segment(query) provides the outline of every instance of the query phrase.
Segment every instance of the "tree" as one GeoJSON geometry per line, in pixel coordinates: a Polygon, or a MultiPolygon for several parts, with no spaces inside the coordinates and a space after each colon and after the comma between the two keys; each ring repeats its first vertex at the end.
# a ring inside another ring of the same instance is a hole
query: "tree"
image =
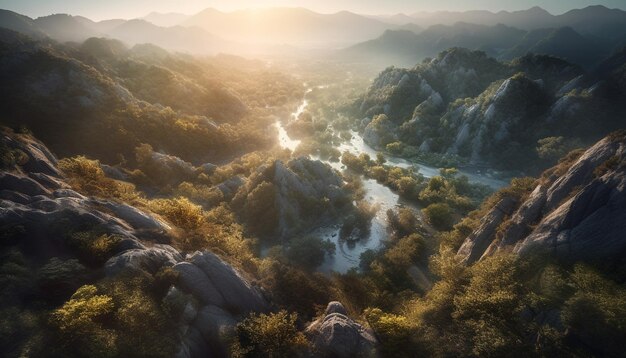
{"type": "Polygon", "coordinates": [[[78,289],[64,305],[52,313],[52,323],[58,330],[63,349],[72,355],[88,357],[113,357],[117,355],[117,336],[115,331],[105,328],[101,322],[104,317],[111,314],[114,309],[113,299],[106,295],[99,295],[96,287],[92,285],[85,285],[78,289]]]}
{"type": "Polygon", "coordinates": [[[437,204],[432,204],[422,210],[430,223],[436,228],[440,230],[445,230],[447,231],[451,229],[453,224],[453,212],[449,205],[444,203],[435,203],[437,204]]]}
{"type": "Polygon", "coordinates": [[[323,263],[326,254],[333,255],[336,249],[336,245],[329,240],[323,240],[319,238],[311,236],[303,236],[292,240],[287,251],[286,255],[289,261],[293,264],[309,270],[314,270],[323,263]]]}
{"type": "Polygon", "coordinates": [[[297,330],[296,326],[297,314],[282,310],[278,312],[270,314],[253,314],[237,325],[237,330],[239,338],[238,344],[235,348],[234,356],[265,357],[290,357],[302,355],[307,346],[307,341],[303,334],[297,330]]]}

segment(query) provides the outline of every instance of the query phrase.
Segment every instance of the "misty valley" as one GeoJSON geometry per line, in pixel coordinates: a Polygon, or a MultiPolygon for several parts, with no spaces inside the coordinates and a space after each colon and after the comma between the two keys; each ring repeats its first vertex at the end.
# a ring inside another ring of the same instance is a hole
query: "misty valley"
{"type": "Polygon", "coordinates": [[[595,5],[555,15],[538,7],[520,11],[448,11],[393,15],[364,15],[349,11],[326,14],[300,8],[268,8],[221,11],[210,8],[193,15],[153,12],[143,18],[100,20],[66,14],[32,17],[0,9],[0,356],[18,357],[623,357],[626,347],[626,11],[595,5]]]}

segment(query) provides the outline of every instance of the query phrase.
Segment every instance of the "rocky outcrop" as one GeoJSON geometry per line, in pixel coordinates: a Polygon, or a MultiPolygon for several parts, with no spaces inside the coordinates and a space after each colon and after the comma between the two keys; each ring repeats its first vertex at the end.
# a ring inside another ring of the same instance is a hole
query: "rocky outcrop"
{"type": "Polygon", "coordinates": [[[2,169],[0,173],[0,228],[3,233],[3,245],[15,245],[34,266],[40,264],[38,285],[52,289],[54,296],[63,297],[84,284],[87,277],[104,275],[113,277],[129,271],[139,271],[143,274],[154,275],[168,268],[177,274],[176,283],[171,286],[163,302],[183,303],[184,309],[179,321],[181,341],[177,357],[226,356],[228,337],[233,334],[238,320],[250,312],[266,312],[269,305],[258,288],[253,285],[238,271],[211,252],[196,252],[186,257],[170,245],[154,243],[155,238],[171,242],[171,229],[169,225],[150,213],[119,202],[85,196],[69,188],[56,166],[56,159],[42,144],[31,137],[2,129],[0,144],[2,150],[2,169]],[[106,262],[100,258],[80,256],[71,242],[72,233],[88,232],[115,237],[117,241],[109,252],[106,262]]]}
{"type": "Polygon", "coordinates": [[[527,55],[507,63],[499,62],[478,51],[454,48],[442,52],[435,58],[409,69],[389,68],[382,72],[363,97],[354,104],[355,115],[362,117],[359,128],[366,142],[371,146],[380,148],[390,141],[400,141],[417,149],[437,154],[464,158],[475,164],[496,166],[500,168],[530,171],[546,164],[537,152],[537,141],[549,137],[561,137],[590,144],[612,131],[623,127],[615,117],[615,113],[626,115],[626,108],[611,76],[603,77],[587,74],[577,66],[560,59],[543,55],[527,55]],[[383,115],[388,121],[376,120],[383,115]]]}
{"type": "Polygon", "coordinates": [[[626,166],[626,132],[622,131],[609,136],[587,150],[577,159],[571,163],[565,163],[545,173],[541,182],[529,196],[503,221],[504,215],[498,215],[500,204],[496,206],[475,231],[466,239],[458,253],[469,263],[499,251],[510,251],[522,255],[538,252],[551,255],[566,262],[581,261],[609,261],[622,258],[626,250],[626,166]],[[494,229],[499,227],[503,228],[500,240],[496,240],[494,229]]]}
{"type": "Polygon", "coordinates": [[[469,158],[474,162],[479,162],[493,153],[505,143],[510,143],[521,131],[519,126],[532,126],[534,121],[541,118],[540,114],[546,100],[546,96],[540,84],[522,75],[516,75],[499,84],[494,84],[489,88],[474,102],[467,104],[462,104],[459,109],[454,108],[449,115],[444,116],[450,127],[455,139],[446,152],[453,154],[460,154],[469,158]]]}
{"type": "Polygon", "coordinates": [[[369,122],[364,129],[363,138],[366,143],[374,148],[384,148],[388,144],[398,139],[393,133],[393,123],[388,119],[386,115],[379,115],[369,122]]]}
{"type": "Polygon", "coordinates": [[[221,183],[217,185],[217,189],[221,191],[223,195],[226,200],[231,200],[236,194],[239,189],[246,183],[246,179],[242,176],[234,176],[221,183]]]}
{"type": "Polygon", "coordinates": [[[374,336],[373,331],[364,327],[347,316],[347,312],[344,306],[339,302],[330,302],[326,309],[324,317],[313,322],[307,327],[306,332],[313,345],[316,355],[327,357],[370,357],[377,356],[376,351],[377,340],[374,336]]]}
{"type": "Polygon", "coordinates": [[[298,158],[285,163],[281,161],[275,161],[272,165],[261,167],[239,191],[233,200],[233,205],[242,215],[244,219],[253,227],[262,217],[264,227],[270,229],[265,233],[270,233],[275,237],[282,239],[311,228],[312,225],[323,220],[337,220],[339,210],[347,205],[352,205],[348,194],[342,189],[343,183],[342,179],[326,164],[306,158],[298,158]]]}
{"type": "Polygon", "coordinates": [[[267,309],[267,305],[258,289],[254,287],[235,270],[211,252],[196,252],[186,258],[186,261],[175,265],[174,269],[179,272],[179,285],[199,298],[203,304],[227,308],[231,312],[244,314],[253,311],[263,311],[267,309]]]}
{"type": "Polygon", "coordinates": [[[185,333],[183,343],[176,357],[219,356],[225,356],[228,350],[228,338],[234,334],[238,317],[253,312],[266,312],[270,307],[258,288],[253,286],[238,272],[211,252],[197,252],[186,257],[185,261],[175,264],[174,269],[179,273],[178,285],[183,291],[191,293],[200,303],[200,307],[194,309],[193,318],[189,320],[184,328],[185,333]]]}
{"type": "Polygon", "coordinates": [[[478,229],[473,232],[464,242],[457,254],[462,256],[464,261],[470,264],[478,260],[489,246],[493,239],[499,226],[500,226],[507,216],[511,215],[517,203],[513,198],[507,197],[500,200],[482,220],[478,229]]]}

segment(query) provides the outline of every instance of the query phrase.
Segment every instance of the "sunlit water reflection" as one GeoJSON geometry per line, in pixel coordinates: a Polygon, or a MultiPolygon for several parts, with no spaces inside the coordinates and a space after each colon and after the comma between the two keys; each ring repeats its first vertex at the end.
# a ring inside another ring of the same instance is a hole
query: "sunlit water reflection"
{"type": "MultiPolygon", "coordinates": [[[[386,214],[387,210],[399,207],[408,207],[414,210],[420,210],[417,206],[401,199],[398,195],[385,186],[372,179],[361,177],[365,193],[365,199],[369,204],[378,205],[378,211],[373,219],[369,235],[356,242],[348,242],[340,239],[340,227],[337,225],[329,227],[319,227],[309,234],[334,242],[337,249],[335,255],[327,259],[319,270],[325,272],[333,271],[343,273],[359,265],[360,255],[369,249],[378,249],[387,236],[387,227],[386,214]]],[[[359,133],[352,130],[352,137],[349,141],[345,141],[336,148],[342,153],[347,152],[355,155],[368,154],[371,158],[375,158],[379,152],[367,145],[359,133]]],[[[439,169],[383,154],[387,165],[403,168],[412,168],[426,178],[430,178],[439,174],[439,169]]],[[[484,184],[496,189],[508,185],[505,181],[478,174],[459,171],[461,175],[466,175],[471,182],[484,184]]],[[[295,151],[301,141],[290,138],[281,121],[274,123],[278,129],[278,141],[282,148],[295,151]]],[[[291,120],[296,120],[306,109],[308,102],[305,97],[302,102],[292,116],[291,120]]],[[[311,158],[323,161],[338,171],[345,171],[345,166],[339,162],[333,162],[315,157],[311,158]]]]}

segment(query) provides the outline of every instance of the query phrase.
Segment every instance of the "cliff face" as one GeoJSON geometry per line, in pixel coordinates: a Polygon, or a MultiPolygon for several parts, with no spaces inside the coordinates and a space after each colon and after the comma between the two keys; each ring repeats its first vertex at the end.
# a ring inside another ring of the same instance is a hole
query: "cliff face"
{"type": "Polygon", "coordinates": [[[466,262],[471,263],[500,251],[511,251],[524,256],[532,252],[546,253],[565,261],[608,261],[621,258],[626,252],[626,238],[624,234],[626,227],[626,132],[622,131],[608,136],[587,150],[574,161],[564,162],[546,172],[532,193],[519,203],[507,197],[494,206],[475,231],[467,238],[458,252],[466,262]]]}
{"type": "Polygon", "coordinates": [[[375,79],[368,91],[354,106],[355,115],[362,117],[360,129],[364,131],[364,139],[371,146],[381,148],[392,142],[399,141],[420,151],[461,157],[473,164],[484,164],[516,170],[531,170],[549,165],[537,150],[539,140],[551,137],[562,137],[572,142],[593,143],[611,131],[621,127],[617,120],[624,111],[623,95],[619,87],[618,61],[609,62],[599,73],[587,73],[578,67],[559,58],[530,54],[506,63],[488,57],[482,52],[455,48],[444,51],[432,60],[418,65],[411,69],[388,68],[375,79]],[[378,119],[383,113],[388,120],[383,127],[378,119]]]}

